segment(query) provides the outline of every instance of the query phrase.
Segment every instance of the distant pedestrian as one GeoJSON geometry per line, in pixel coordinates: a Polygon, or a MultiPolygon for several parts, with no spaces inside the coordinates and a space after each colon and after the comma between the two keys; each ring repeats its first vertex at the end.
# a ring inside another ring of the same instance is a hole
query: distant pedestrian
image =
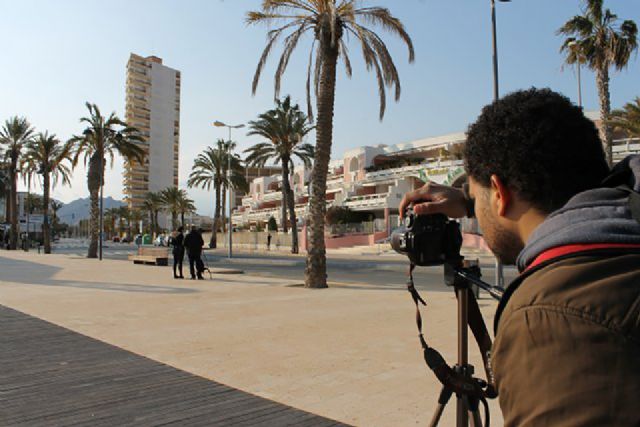
{"type": "Polygon", "coordinates": [[[183,228],[181,225],[169,238],[168,243],[171,248],[172,246],[173,262],[173,274],[174,278],[178,278],[182,279],[184,278],[182,269],[183,265],[183,261],[185,250],[184,242],[185,238],[183,232],[183,228]],[[179,275],[176,273],[179,272],[179,275]]]}
{"type": "Polygon", "coordinates": [[[271,233],[268,233],[267,240],[267,250],[270,251],[270,249],[272,237],[271,233]]]}
{"type": "Polygon", "coordinates": [[[184,239],[184,245],[186,249],[189,260],[191,279],[203,280],[201,267],[203,263],[201,259],[202,250],[204,243],[201,235],[194,225],[184,239]]]}

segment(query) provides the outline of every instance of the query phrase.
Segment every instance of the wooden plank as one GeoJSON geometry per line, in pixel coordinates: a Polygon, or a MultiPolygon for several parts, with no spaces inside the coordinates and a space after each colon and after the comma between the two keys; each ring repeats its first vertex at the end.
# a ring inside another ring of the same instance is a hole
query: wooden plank
{"type": "Polygon", "coordinates": [[[334,421],[232,388],[174,368],[38,319],[0,305],[0,417],[0,425],[24,425],[35,426],[66,425],[116,426],[139,425],[265,425],[343,425],[334,421]]]}

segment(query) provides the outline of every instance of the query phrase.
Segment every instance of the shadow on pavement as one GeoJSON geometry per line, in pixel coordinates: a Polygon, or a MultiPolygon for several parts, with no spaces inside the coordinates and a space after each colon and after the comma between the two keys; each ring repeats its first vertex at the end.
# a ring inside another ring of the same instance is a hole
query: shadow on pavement
{"type": "Polygon", "coordinates": [[[138,293],[165,294],[188,294],[200,292],[195,289],[166,286],[146,285],[126,283],[92,282],[83,282],[71,280],[63,280],[53,279],[53,276],[61,270],[61,268],[45,264],[29,261],[11,259],[3,257],[0,253],[0,280],[6,282],[11,282],[35,286],[53,286],[102,290],[138,293]]]}

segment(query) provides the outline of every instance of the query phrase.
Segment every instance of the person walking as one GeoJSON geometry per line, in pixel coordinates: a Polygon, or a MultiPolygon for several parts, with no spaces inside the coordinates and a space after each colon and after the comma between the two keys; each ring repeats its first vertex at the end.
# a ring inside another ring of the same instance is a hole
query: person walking
{"type": "Polygon", "coordinates": [[[182,267],[185,249],[184,242],[185,238],[183,232],[184,229],[181,225],[174,234],[173,232],[169,239],[168,245],[172,247],[173,259],[173,274],[174,278],[184,279],[182,267]],[[176,273],[179,272],[179,275],[176,273]]]}
{"type": "Polygon", "coordinates": [[[202,264],[201,256],[204,243],[201,235],[194,225],[184,239],[184,246],[186,249],[189,260],[190,272],[192,281],[196,279],[203,280],[202,272],[200,268],[202,264]]]}
{"type": "Polygon", "coordinates": [[[270,251],[270,249],[272,237],[271,233],[268,233],[267,240],[267,250],[270,251]]]}

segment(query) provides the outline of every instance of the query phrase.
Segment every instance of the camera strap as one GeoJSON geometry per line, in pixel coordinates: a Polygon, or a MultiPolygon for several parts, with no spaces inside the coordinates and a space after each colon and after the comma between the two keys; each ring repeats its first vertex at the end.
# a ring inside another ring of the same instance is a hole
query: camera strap
{"type": "Polygon", "coordinates": [[[428,305],[415,288],[414,284],[413,275],[415,264],[411,264],[409,268],[409,275],[407,287],[416,307],[416,322],[419,333],[419,338],[423,351],[424,360],[442,384],[456,394],[469,396],[479,399],[486,405],[486,398],[495,398],[497,395],[490,363],[491,340],[474,295],[467,288],[460,290],[469,293],[468,316],[469,325],[473,333],[481,353],[487,378],[487,382],[481,379],[466,376],[448,365],[446,361],[438,351],[428,345],[424,337],[422,326],[422,317],[420,311],[420,305],[428,305]]]}

